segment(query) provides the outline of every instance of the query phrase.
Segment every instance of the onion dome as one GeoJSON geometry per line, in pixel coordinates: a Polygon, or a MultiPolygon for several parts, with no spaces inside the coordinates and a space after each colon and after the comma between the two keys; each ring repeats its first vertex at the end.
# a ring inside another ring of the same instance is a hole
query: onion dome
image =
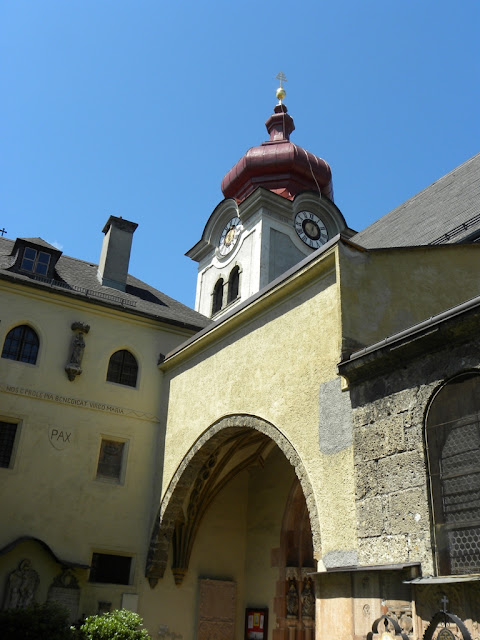
{"type": "Polygon", "coordinates": [[[293,118],[287,113],[287,108],[281,101],[274,107],[274,112],[265,123],[270,136],[270,140],[250,149],[223,178],[221,188],[225,198],[234,198],[238,202],[242,201],[260,186],[291,200],[302,191],[310,190],[319,191],[333,201],[333,191],[331,170],[327,162],[290,141],[290,135],[295,129],[293,118]]]}

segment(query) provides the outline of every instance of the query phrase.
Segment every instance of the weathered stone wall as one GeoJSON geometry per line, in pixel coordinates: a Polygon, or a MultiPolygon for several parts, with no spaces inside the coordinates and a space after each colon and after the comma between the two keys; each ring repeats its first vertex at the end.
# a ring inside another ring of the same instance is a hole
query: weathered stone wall
{"type": "Polygon", "coordinates": [[[359,564],[366,565],[413,562],[421,562],[423,575],[434,573],[426,458],[423,433],[425,413],[434,392],[441,384],[458,373],[479,367],[479,339],[466,344],[452,346],[446,343],[441,350],[425,354],[420,351],[416,357],[391,371],[373,375],[351,389],[356,497],[357,531],[359,564]]]}

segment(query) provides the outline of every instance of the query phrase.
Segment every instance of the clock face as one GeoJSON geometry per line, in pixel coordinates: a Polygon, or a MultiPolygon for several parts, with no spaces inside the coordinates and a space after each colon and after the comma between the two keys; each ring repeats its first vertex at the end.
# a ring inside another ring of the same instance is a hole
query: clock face
{"type": "Polygon", "coordinates": [[[302,241],[315,250],[327,242],[328,238],[328,233],[325,226],[319,217],[312,213],[307,211],[299,211],[295,217],[295,230],[302,241]]]}
{"type": "Polygon", "coordinates": [[[225,226],[222,232],[219,243],[219,252],[221,256],[224,256],[231,252],[236,244],[239,236],[242,229],[241,220],[237,217],[233,217],[225,226]]]}

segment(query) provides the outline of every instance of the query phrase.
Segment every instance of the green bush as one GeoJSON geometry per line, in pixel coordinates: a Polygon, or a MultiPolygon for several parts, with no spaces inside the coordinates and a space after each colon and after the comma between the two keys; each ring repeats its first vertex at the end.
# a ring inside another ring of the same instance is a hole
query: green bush
{"type": "Polygon", "coordinates": [[[145,629],[140,628],[142,625],[142,618],[137,614],[127,610],[123,609],[101,615],[97,615],[88,617],[80,628],[87,640],[151,640],[151,637],[145,629]]]}
{"type": "Polygon", "coordinates": [[[71,629],[68,619],[68,611],[62,606],[54,602],[47,602],[41,605],[35,604],[29,607],[17,609],[9,609],[0,611],[0,639],[5,640],[72,640],[81,637],[76,631],[71,629]]]}

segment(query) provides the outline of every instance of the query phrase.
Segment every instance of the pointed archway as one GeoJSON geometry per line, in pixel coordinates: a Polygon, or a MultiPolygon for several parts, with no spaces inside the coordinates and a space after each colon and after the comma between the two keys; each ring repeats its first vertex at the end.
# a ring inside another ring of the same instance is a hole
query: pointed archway
{"type": "Polygon", "coordinates": [[[232,478],[243,470],[256,465],[262,466],[273,448],[278,447],[294,470],[304,502],[311,532],[312,557],[320,558],[320,531],[317,509],[309,479],[302,462],[289,440],[271,423],[255,416],[243,414],[225,416],[213,424],[201,435],[185,456],[171,480],[159,507],[152,533],[146,568],[146,575],[152,587],[163,577],[167,564],[170,544],[173,543],[173,572],[177,585],[181,583],[187,571],[196,535],[201,522],[210,505],[221,490],[232,478]]]}

